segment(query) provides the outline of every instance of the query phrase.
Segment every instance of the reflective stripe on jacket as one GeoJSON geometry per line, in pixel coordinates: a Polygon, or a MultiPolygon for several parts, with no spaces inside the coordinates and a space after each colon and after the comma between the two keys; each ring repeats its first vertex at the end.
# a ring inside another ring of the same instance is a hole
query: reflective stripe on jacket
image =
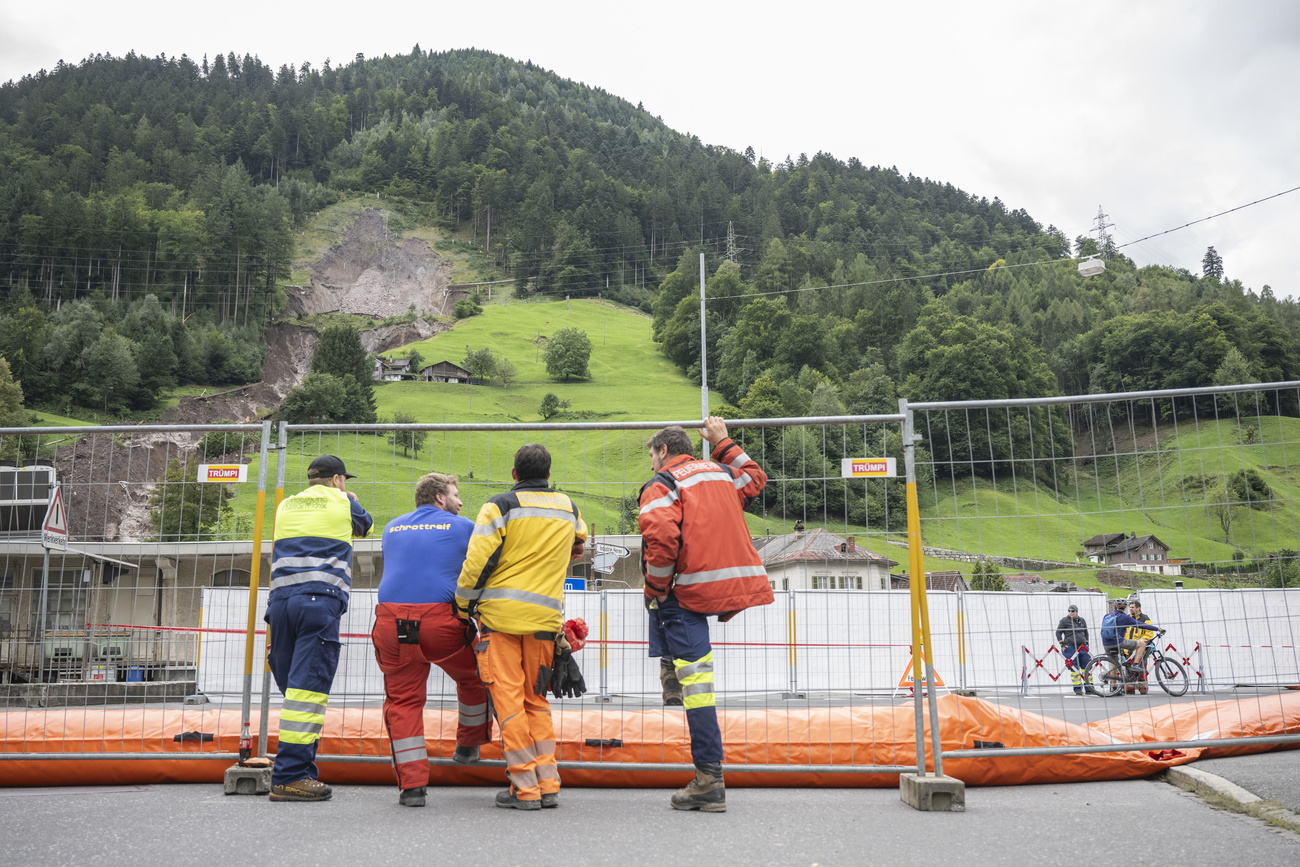
{"type": "Polygon", "coordinates": [[[673,456],[642,490],[638,522],[643,541],[643,567],[647,596],[664,595],[671,588],[681,608],[699,613],[722,614],[724,620],[745,608],[772,603],[774,596],[761,560],[752,543],[742,510],[746,501],[762,492],[767,480],[766,472],[729,438],[722,439],[713,450],[713,460],[698,460],[690,455],[673,456]]]}
{"type": "Polygon", "coordinates": [[[476,610],[484,626],[494,631],[517,635],[561,630],[564,581],[574,542],[587,539],[587,529],[576,507],[567,495],[549,489],[546,479],[532,479],[519,482],[508,492],[491,497],[479,512],[456,590],[456,606],[462,612],[476,610]]]}
{"type": "Polygon", "coordinates": [[[364,536],[371,524],[370,516],[343,492],[325,485],[314,485],[284,500],[276,510],[269,601],[303,593],[334,596],[342,600],[346,609],[350,591],[352,543],[353,534],[364,536]]]}

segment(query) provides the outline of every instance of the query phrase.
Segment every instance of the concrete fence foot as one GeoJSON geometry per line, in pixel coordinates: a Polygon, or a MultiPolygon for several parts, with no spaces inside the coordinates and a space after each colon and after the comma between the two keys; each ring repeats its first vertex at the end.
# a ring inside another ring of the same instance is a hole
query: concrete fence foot
{"type": "Polygon", "coordinates": [[[946,776],[920,775],[913,773],[900,774],[900,797],[903,802],[920,811],[938,811],[965,812],[965,787],[962,781],[946,776]]]}
{"type": "Polygon", "coordinates": [[[236,764],[226,770],[224,778],[224,794],[229,795],[235,794],[244,795],[266,795],[271,791],[272,768],[269,764],[263,767],[247,767],[236,764]]]}

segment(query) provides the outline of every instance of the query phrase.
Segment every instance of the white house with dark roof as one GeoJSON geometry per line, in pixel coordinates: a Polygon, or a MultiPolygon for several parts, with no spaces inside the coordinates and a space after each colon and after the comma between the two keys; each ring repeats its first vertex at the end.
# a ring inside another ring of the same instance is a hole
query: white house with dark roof
{"type": "Polygon", "coordinates": [[[1153,535],[1138,536],[1134,533],[1113,533],[1094,536],[1082,542],[1085,556],[1093,563],[1123,570],[1148,572],[1169,575],[1182,575],[1181,562],[1171,562],[1169,555],[1170,547],[1153,535]]]}
{"type": "Polygon", "coordinates": [[[812,590],[827,589],[872,590],[890,589],[889,569],[898,563],[858,545],[854,536],[843,538],[820,528],[810,531],[772,537],[761,541],[758,550],[774,590],[812,590]]]}

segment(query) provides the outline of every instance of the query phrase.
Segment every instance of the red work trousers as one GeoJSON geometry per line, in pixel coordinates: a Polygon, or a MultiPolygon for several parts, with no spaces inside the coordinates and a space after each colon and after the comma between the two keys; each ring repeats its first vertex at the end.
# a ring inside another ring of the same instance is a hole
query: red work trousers
{"type": "Polygon", "coordinates": [[[479,746],[490,741],[490,723],[487,704],[487,692],[476,672],[474,651],[468,644],[464,622],[457,618],[453,604],[401,604],[383,603],[378,605],[372,635],[377,661],[384,676],[385,699],[383,712],[391,743],[395,774],[401,789],[425,786],[430,779],[424,727],[424,714],[430,665],[435,663],[456,682],[459,713],[456,740],[458,746],[479,746]],[[399,643],[398,620],[418,622],[418,643],[399,643]]]}
{"type": "MultiPolygon", "coordinates": [[[[516,797],[522,800],[539,800],[542,794],[557,793],[561,787],[555,755],[556,744],[550,709],[544,690],[536,692],[541,670],[553,666],[554,638],[540,639],[534,636],[489,632],[482,636],[476,648],[480,676],[491,694],[494,712],[500,725],[508,777],[516,797]]],[[[549,673],[543,677],[549,683],[549,673]]]]}

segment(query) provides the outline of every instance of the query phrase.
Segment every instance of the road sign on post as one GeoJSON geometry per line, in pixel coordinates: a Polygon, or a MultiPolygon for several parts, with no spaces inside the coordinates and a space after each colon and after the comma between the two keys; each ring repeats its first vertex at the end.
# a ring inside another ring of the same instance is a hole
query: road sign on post
{"type": "Polygon", "coordinates": [[[614,564],[618,560],[629,556],[630,552],[625,546],[596,542],[594,545],[593,570],[605,574],[611,574],[614,570],[614,564]]]}
{"type": "Polygon", "coordinates": [[[47,549],[56,549],[62,551],[66,551],[68,547],[68,533],[66,515],[62,501],[61,492],[61,486],[55,485],[42,526],[41,535],[41,544],[47,549]]]}

